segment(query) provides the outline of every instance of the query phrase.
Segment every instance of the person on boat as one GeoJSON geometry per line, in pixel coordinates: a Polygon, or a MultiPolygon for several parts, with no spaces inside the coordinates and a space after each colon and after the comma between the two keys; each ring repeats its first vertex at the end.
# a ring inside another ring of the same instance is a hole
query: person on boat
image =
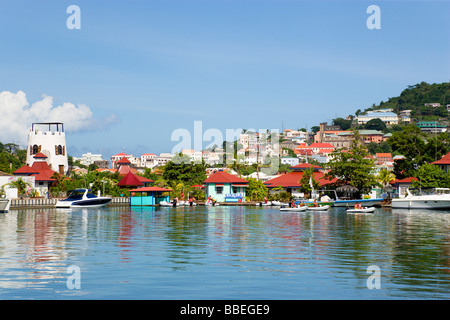
{"type": "Polygon", "coordinates": [[[178,201],[178,197],[176,197],[173,201],[173,207],[176,207],[178,201]]]}
{"type": "Polygon", "coordinates": [[[264,197],[264,201],[266,205],[268,201],[267,198],[267,197],[264,197]]]}
{"type": "Polygon", "coordinates": [[[188,202],[189,200],[189,206],[193,206],[193,199],[191,198],[189,198],[188,202]]]}
{"type": "Polygon", "coordinates": [[[206,204],[209,204],[207,205],[211,204],[211,196],[208,196],[206,204]]]}
{"type": "Polygon", "coordinates": [[[316,199],[314,199],[313,207],[314,205],[314,207],[318,207],[318,205],[316,199]]]}

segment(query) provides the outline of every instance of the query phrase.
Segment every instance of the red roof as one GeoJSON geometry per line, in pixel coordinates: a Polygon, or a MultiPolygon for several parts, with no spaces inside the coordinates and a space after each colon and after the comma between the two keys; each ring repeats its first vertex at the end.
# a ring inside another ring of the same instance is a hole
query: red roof
{"type": "Polygon", "coordinates": [[[139,178],[130,171],[119,181],[117,185],[120,186],[143,186],[143,182],[140,181],[139,178]]]}
{"type": "Polygon", "coordinates": [[[450,165],[450,153],[449,153],[445,155],[441,158],[441,159],[434,162],[431,164],[440,165],[450,165]]]}
{"type": "Polygon", "coordinates": [[[390,158],[392,157],[391,153],[376,153],[376,156],[377,158],[382,157],[390,158]]]}
{"type": "Polygon", "coordinates": [[[160,192],[168,192],[172,191],[171,189],[167,189],[158,187],[141,187],[143,188],[139,188],[130,190],[130,192],[149,192],[153,191],[160,192]]]}
{"type": "Polygon", "coordinates": [[[111,157],[122,157],[129,156],[129,155],[123,152],[122,152],[118,154],[111,157]]]}
{"type": "Polygon", "coordinates": [[[235,176],[230,174],[223,171],[217,171],[204,181],[204,183],[235,183],[240,184],[238,183],[243,183],[247,184],[249,182],[248,181],[235,176]]]}
{"type": "Polygon", "coordinates": [[[126,157],[123,157],[115,163],[119,164],[131,164],[131,163],[126,157]]]}
{"type": "Polygon", "coordinates": [[[407,178],[401,179],[397,179],[394,181],[390,183],[393,184],[397,184],[408,183],[412,183],[413,181],[417,181],[418,179],[414,177],[409,177],[407,178]]]}
{"type": "Polygon", "coordinates": [[[32,157],[34,158],[48,158],[46,155],[40,152],[38,153],[37,154],[32,157]]]}
{"type": "Polygon", "coordinates": [[[311,143],[313,144],[309,145],[309,148],[319,148],[334,149],[334,146],[329,143],[311,143]]]}
{"type": "MultiPolygon", "coordinates": [[[[284,175],[279,176],[267,181],[263,184],[267,186],[267,187],[272,188],[280,186],[286,188],[297,188],[301,186],[300,181],[305,173],[301,171],[294,171],[288,173],[284,175]]],[[[333,183],[338,179],[328,180],[324,178],[325,173],[320,172],[313,172],[313,177],[315,181],[318,181],[320,186],[333,183]]]]}
{"type": "Polygon", "coordinates": [[[37,170],[33,170],[32,168],[27,165],[25,165],[20,168],[14,171],[13,174],[17,175],[20,174],[28,175],[37,174],[38,172],[37,170]]]}

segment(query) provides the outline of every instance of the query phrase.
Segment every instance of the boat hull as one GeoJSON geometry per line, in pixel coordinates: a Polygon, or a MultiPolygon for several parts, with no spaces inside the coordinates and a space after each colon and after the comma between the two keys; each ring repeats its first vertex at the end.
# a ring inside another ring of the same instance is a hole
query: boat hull
{"type": "Polygon", "coordinates": [[[55,206],[57,208],[83,208],[102,207],[107,205],[111,202],[112,198],[108,198],[104,197],[106,198],[98,198],[85,200],[75,201],[58,201],[55,206]]]}
{"type": "Polygon", "coordinates": [[[436,209],[434,210],[450,209],[450,200],[431,200],[433,199],[427,200],[420,200],[400,199],[393,199],[392,202],[392,208],[399,209],[432,209],[430,210],[436,209]]]}
{"type": "Polygon", "coordinates": [[[7,199],[0,199],[0,213],[4,213],[8,212],[11,204],[11,200],[7,199]]]}
{"type": "Polygon", "coordinates": [[[309,208],[305,206],[301,207],[291,208],[287,207],[289,208],[280,208],[280,211],[289,212],[300,212],[305,211],[309,208]]]}
{"type": "Polygon", "coordinates": [[[382,198],[379,198],[375,199],[367,199],[347,200],[336,200],[333,204],[333,206],[338,207],[345,207],[349,206],[352,207],[357,203],[361,203],[363,207],[364,206],[371,206],[380,205],[384,199],[382,198]]]}
{"type": "Polygon", "coordinates": [[[319,207],[309,206],[307,207],[309,211],[325,211],[329,209],[330,207],[329,205],[326,205],[322,206],[317,206],[319,207]]]}
{"type": "Polygon", "coordinates": [[[347,209],[346,212],[349,213],[373,213],[375,210],[375,208],[373,207],[369,208],[359,209],[347,209]]]}

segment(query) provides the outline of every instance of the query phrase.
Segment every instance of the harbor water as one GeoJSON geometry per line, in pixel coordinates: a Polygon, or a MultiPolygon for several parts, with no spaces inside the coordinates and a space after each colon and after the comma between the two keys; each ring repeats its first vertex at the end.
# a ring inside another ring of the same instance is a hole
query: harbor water
{"type": "Polygon", "coordinates": [[[394,210],[380,207],[373,214],[347,214],[344,208],[333,208],[324,212],[280,212],[277,207],[222,206],[214,207],[197,206],[193,207],[109,207],[97,209],[22,209],[0,214],[0,299],[43,299],[58,300],[81,299],[101,299],[202,300],[206,299],[241,300],[364,299],[450,299],[450,213],[443,211],[394,210]]]}

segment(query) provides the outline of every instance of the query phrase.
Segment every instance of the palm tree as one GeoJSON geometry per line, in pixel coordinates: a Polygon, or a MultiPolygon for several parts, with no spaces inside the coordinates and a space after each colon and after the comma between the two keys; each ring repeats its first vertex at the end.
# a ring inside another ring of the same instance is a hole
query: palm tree
{"type": "Polygon", "coordinates": [[[29,187],[31,188],[32,186],[30,182],[26,182],[21,178],[19,178],[15,181],[13,181],[7,184],[9,186],[13,188],[17,188],[18,190],[18,194],[25,194],[27,190],[28,186],[29,187]]]}
{"type": "Polygon", "coordinates": [[[383,168],[379,173],[377,177],[377,179],[381,184],[383,188],[384,191],[388,185],[392,182],[395,181],[396,177],[394,173],[393,173],[389,170],[385,168],[383,168]]]}

